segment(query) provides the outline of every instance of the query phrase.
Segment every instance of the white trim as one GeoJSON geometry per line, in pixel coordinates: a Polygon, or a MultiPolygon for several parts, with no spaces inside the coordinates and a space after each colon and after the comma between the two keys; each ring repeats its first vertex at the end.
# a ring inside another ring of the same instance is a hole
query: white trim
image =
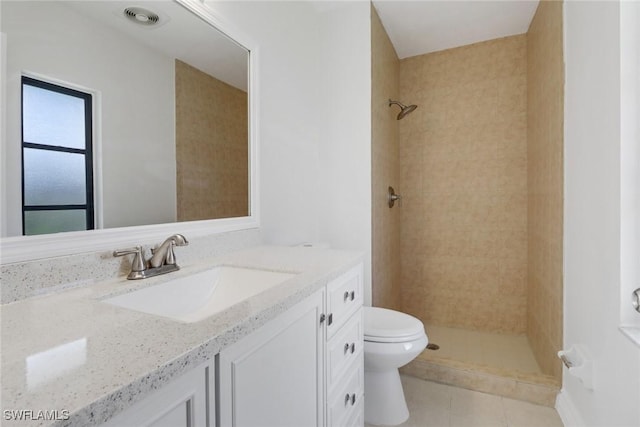
{"type": "Polygon", "coordinates": [[[623,334],[626,337],[633,343],[638,347],[640,348],[640,328],[636,327],[625,326],[621,326],[619,329],[623,334]]]}
{"type": "Polygon", "coordinates": [[[92,125],[93,141],[93,168],[94,172],[93,176],[94,196],[94,215],[95,227],[98,229],[104,229],[104,195],[103,164],[102,149],[103,145],[102,132],[102,91],[93,91],[93,121],[92,125]]]}
{"type": "MultiPolygon", "coordinates": [[[[636,2],[620,2],[620,131],[621,135],[620,146],[620,282],[620,326],[640,329],[640,314],[633,309],[631,294],[640,284],[640,268],[637,261],[640,255],[640,187],[638,183],[640,179],[640,126],[637,117],[640,112],[640,80],[638,76],[640,71],[640,55],[638,51],[640,44],[640,30],[637,25],[640,20],[640,5],[636,2]]],[[[626,334],[634,343],[639,344],[631,335],[626,334]]]]}
{"type": "Polygon", "coordinates": [[[197,221],[130,227],[115,228],[102,230],[81,231],[34,236],[25,236],[4,238],[0,240],[1,264],[5,264],[61,256],[115,249],[122,246],[153,244],[157,243],[170,234],[180,232],[190,238],[260,227],[257,218],[250,217],[197,221]]]}
{"type": "MultiPolygon", "coordinates": [[[[6,44],[7,38],[5,32],[0,32],[0,142],[6,141],[6,44]]],[[[7,220],[7,208],[6,203],[2,203],[0,199],[0,236],[7,234],[8,227],[7,220]]],[[[6,144],[2,143],[0,146],[0,170],[6,171],[6,144]]],[[[0,176],[0,194],[7,194],[6,176],[4,171],[0,176]]]]}
{"type": "Polygon", "coordinates": [[[242,32],[228,23],[198,0],[175,0],[249,51],[249,100],[250,190],[250,216],[244,217],[127,227],[53,234],[49,235],[9,237],[0,239],[0,264],[3,264],[97,251],[110,250],[123,246],[142,244],[154,244],[164,239],[167,235],[179,232],[191,238],[233,231],[260,228],[259,190],[258,145],[259,125],[258,114],[260,89],[258,76],[259,50],[257,45],[242,32]]]}
{"type": "Polygon", "coordinates": [[[563,388],[557,396],[556,400],[555,407],[565,427],[582,427],[587,425],[582,419],[576,407],[571,400],[564,388],[563,388]]]}

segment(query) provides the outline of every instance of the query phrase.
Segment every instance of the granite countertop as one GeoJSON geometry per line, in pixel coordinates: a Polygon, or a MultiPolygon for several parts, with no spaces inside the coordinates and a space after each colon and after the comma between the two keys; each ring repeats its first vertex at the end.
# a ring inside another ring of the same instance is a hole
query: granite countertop
{"type": "Polygon", "coordinates": [[[302,247],[258,247],[213,258],[204,263],[183,266],[178,272],[139,281],[129,281],[124,278],[98,283],[45,296],[36,297],[0,306],[1,331],[2,421],[4,426],[90,426],[102,423],[141,399],[151,391],[159,388],[212,357],[223,349],[277,316],[362,260],[361,253],[302,247]],[[219,265],[237,266],[299,273],[281,284],[197,323],[184,323],[103,303],[103,299],[198,272],[219,265]],[[68,411],[69,419],[53,421],[43,419],[9,420],[6,411],[32,411],[30,418],[37,418],[39,411],[55,411],[63,419],[68,411]]]}

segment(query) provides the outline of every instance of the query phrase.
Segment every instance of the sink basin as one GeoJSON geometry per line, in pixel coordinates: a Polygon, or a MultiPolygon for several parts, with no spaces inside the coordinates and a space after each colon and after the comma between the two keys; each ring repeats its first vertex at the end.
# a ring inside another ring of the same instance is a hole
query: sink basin
{"type": "Polygon", "coordinates": [[[166,317],[176,320],[189,323],[196,322],[206,318],[252,296],[256,295],[281,283],[296,275],[296,274],[254,269],[224,266],[215,268],[187,276],[177,278],[164,283],[104,300],[102,302],[142,312],[166,317]]]}

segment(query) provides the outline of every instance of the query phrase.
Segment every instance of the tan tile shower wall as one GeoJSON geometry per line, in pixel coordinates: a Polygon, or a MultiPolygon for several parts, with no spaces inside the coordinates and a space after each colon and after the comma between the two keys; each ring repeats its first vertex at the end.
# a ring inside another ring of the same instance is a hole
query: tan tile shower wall
{"type": "Polygon", "coordinates": [[[400,289],[400,213],[398,208],[389,209],[387,205],[387,189],[389,185],[399,187],[398,146],[399,139],[398,124],[395,118],[398,112],[397,108],[388,108],[388,98],[397,98],[399,94],[399,61],[395,51],[375,10],[372,5],[371,17],[372,75],[372,210],[373,221],[372,240],[373,271],[372,296],[374,305],[394,309],[400,309],[401,294],[400,289]]]}
{"type": "Polygon", "coordinates": [[[562,346],[563,263],[562,244],[563,222],[563,105],[564,81],[562,11],[562,2],[550,1],[541,1],[528,32],[528,177],[529,192],[528,205],[528,247],[529,259],[528,282],[528,335],[537,361],[544,373],[552,375],[561,380],[561,364],[555,354],[562,346]]]}
{"type": "Polygon", "coordinates": [[[177,211],[178,221],[184,221],[243,216],[248,215],[248,127],[247,94],[177,59],[175,65],[176,107],[177,211]]]}
{"type": "Polygon", "coordinates": [[[417,104],[419,108],[400,122],[400,191],[404,197],[401,213],[401,236],[402,308],[429,324],[498,332],[525,333],[527,320],[526,293],[527,265],[527,102],[526,35],[519,35],[404,59],[400,65],[400,92],[403,103],[417,104]]]}

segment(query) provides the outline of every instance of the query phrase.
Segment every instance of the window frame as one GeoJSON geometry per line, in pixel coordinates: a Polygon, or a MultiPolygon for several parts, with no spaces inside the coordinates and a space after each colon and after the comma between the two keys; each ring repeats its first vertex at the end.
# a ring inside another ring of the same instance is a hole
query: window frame
{"type": "Polygon", "coordinates": [[[20,119],[21,123],[21,159],[22,235],[25,236],[26,229],[25,212],[63,210],[84,210],[86,217],[86,230],[95,230],[95,215],[93,159],[93,98],[92,94],[27,76],[22,74],[20,87],[21,99],[20,119]],[[25,141],[24,134],[24,85],[31,86],[82,99],[84,106],[85,140],[85,148],[81,149],[36,143],[25,141]],[[86,204],[25,205],[25,173],[24,154],[26,148],[83,155],[85,159],[85,182],[86,204]]]}

